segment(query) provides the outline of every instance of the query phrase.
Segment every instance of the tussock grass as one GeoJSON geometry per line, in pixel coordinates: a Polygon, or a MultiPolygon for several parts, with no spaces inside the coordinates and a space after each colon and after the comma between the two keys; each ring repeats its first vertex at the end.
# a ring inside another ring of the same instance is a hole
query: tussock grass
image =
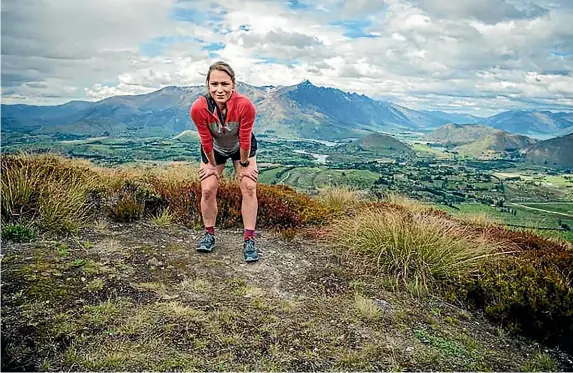
{"type": "Polygon", "coordinates": [[[455,222],[425,212],[411,213],[401,209],[367,208],[351,218],[343,218],[334,223],[330,233],[332,242],[338,242],[342,248],[369,258],[393,280],[395,286],[405,285],[411,292],[420,295],[428,292],[438,280],[466,276],[478,269],[484,259],[494,252],[498,245],[487,241],[484,236],[477,236],[471,231],[459,226],[455,222]]]}
{"type": "Polygon", "coordinates": [[[426,212],[432,208],[432,206],[421,202],[411,198],[401,195],[393,193],[389,193],[386,197],[386,201],[392,204],[403,207],[403,208],[412,213],[421,213],[426,212]]]}
{"type": "Polygon", "coordinates": [[[98,176],[82,162],[71,161],[62,157],[48,154],[34,155],[21,154],[17,156],[4,154],[2,162],[1,192],[2,196],[2,221],[33,221],[42,228],[54,231],[74,232],[87,222],[91,215],[90,194],[99,184],[98,176]]]}
{"type": "Polygon", "coordinates": [[[108,229],[109,223],[105,218],[103,218],[99,217],[101,218],[96,219],[94,223],[94,229],[99,232],[104,232],[108,229]]]}
{"type": "Polygon", "coordinates": [[[553,372],[559,370],[557,365],[554,359],[550,355],[545,352],[538,352],[529,360],[523,365],[522,370],[526,372],[553,372]]]}
{"type": "Polygon", "coordinates": [[[456,217],[457,220],[471,224],[484,227],[488,227],[499,226],[504,223],[500,220],[487,215],[485,212],[479,212],[481,213],[464,214],[456,217]]]}
{"type": "Polygon", "coordinates": [[[353,207],[358,204],[358,196],[356,191],[352,187],[348,186],[342,186],[334,187],[335,186],[326,188],[320,190],[318,198],[324,205],[336,211],[345,210],[353,207]]]}
{"type": "Polygon", "coordinates": [[[168,209],[167,208],[162,210],[158,214],[154,216],[150,219],[151,223],[157,226],[161,227],[165,227],[171,225],[173,221],[173,218],[168,209]]]}
{"type": "MultiPolygon", "coordinates": [[[[97,167],[86,161],[65,158],[56,154],[25,155],[2,155],[2,221],[9,223],[27,222],[40,230],[69,233],[75,231],[96,219],[106,219],[117,222],[130,222],[142,219],[150,219],[160,225],[168,225],[170,221],[183,224],[188,227],[195,227],[201,224],[200,201],[201,192],[197,166],[183,163],[174,163],[163,167],[139,165],[112,167],[97,167]]],[[[332,215],[337,213],[309,196],[297,192],[287,187],[261,185],[256,188],[259,205],[258,216],[261,227],[279,230],[293,230],[302,226],[324,224],[332,215]]],[[[221,228],[242,226],[241,209],[241,191],[235,179],[224,178],[219,187],[218,197],[219,213],[218,220],[221,228]]]]}

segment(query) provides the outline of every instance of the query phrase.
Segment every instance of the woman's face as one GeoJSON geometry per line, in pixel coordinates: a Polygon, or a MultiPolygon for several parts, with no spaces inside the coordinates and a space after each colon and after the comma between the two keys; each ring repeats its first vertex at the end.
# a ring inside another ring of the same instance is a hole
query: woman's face
{"type": "Polygon", "coordinates": [[[211,96],[217,104],[224,104],[231,98],[232,92],[234,88],[234,84],[230,76],[226,72],[217,70],[213,70],[210,74],[209,81],[209,91],[211,96]]]}

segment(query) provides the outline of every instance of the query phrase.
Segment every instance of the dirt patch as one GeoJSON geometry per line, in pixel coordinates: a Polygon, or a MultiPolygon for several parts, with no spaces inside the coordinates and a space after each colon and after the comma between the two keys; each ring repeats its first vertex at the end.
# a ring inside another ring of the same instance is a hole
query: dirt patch
{"type": "MultiPolygon", "coordinates": [[[[2,339],[2,370],[298,370],[519,370],[539,348],[526,340],[507,335],[480,316],[438,300],[419,300],[388,290],[380,277],[360,275],[344,264],[336,254],[318,241],[300,235],[289,241],[269,232],[258,232],[257,243],[261,256],[258,263],[244,263],[242,251],[242,232],[238,230],[217,230],[217,250],[208,254],[196,253],[195,245],[199,233],[181,226],[159,227],[142,222],[127,224],[111,224],[104,230],[86,229],[76,237],[59,238],[51,237],[30,244],[3,244],[2,339]]],[[[552,355],[563,369],[567,356],[552,355]]]]}

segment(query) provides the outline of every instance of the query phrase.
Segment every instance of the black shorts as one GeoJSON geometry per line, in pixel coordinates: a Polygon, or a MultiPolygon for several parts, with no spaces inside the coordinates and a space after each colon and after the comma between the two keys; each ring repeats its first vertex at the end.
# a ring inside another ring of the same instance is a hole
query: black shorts
{"type": "MultiPolygon", "coordinates": [[[[227,160],[231,157],[232,161],[240,161],[240,149],[235,152],[229,156],[223,155],[214,150],[215,161],[217,165],[225,164],[227,160]]],[[[256,138],[253,133],[251,136],[251,145],[250,149],[249,158],[254,157],[256,153],[258,147],[256,138]]],[[[205,154],[202,145],[201,148],[201,158],[203,163],[208,163],[208,160],[205,154]]]]}

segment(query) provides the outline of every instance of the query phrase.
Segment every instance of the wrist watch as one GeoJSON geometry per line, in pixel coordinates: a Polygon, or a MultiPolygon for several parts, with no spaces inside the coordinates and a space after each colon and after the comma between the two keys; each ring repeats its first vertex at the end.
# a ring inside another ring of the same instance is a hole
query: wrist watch
{"type": "Polygon", "coordinates": [[[243,167],[247,167],[249,164],[250,163],[248,159],[245,162],[239,161],[239,164],[243,167]]]}

